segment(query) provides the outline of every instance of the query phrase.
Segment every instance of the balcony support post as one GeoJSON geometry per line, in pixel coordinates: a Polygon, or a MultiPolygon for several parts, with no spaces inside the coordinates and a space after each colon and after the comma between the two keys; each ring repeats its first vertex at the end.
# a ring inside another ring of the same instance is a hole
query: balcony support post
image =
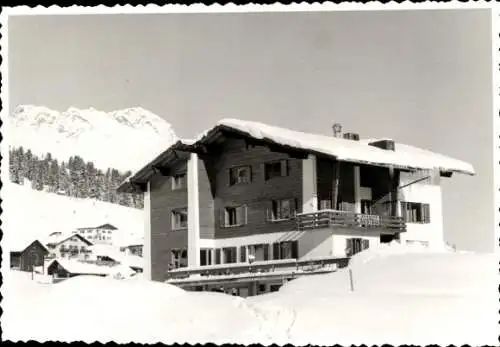
{"type": "Polygon", "coordinates": [[[198,166],[198,155],[195,153],[191,153],[188,161],[187,176],[188,214],[188,267],[196,267],[200,265],[200,247],[199,243],[200,237],[200,220],[199,209],[200,205],[199,200],[198,166]]]}
{"type": "Polygon", "coordinates": [[[302,160],[303,173],[302,182],[302,213],[314,212],[318,210],[317,182],[317,177],[316,156],[310,154],[307,159],[302,160]]]}
{"type": "Polygon", "coordinates": [[[354,212],[359,214],[362,212],[361,209],[361,196],[360,167],[361,166],[357,165],[355,166],[354,167],[354,195],[355,199],[354,212]]]}

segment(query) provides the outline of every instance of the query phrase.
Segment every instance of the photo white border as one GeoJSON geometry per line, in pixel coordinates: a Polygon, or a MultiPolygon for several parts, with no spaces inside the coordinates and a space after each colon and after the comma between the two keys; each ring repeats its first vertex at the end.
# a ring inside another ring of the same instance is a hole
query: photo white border
{"type": "MultiPolygon", "coordinates": [[[[500,70],[500,37],[500,5],[496,3],[479,2],[467,3],[454,1],[447,3],[390,3],[386,4],[378,3],[359,4],[355,3],[345,3],[337,4],[329,2],[309,4],[305,3],[262,5],[251,4],[247,5],[238,5],[232,4],[222,5],[216,4],[207,6],[203,4],[185,5],[170,5],[160,6],[156,5],[136,6],[129,5],[108,7],[101,5],[93,7],[73,6],[63,8],[56,6],[45,7],[39,6],[32,8],[27,6],[9,7],[3,7],[0,17],[1,28],[0,51],[2,58],[0,69],[2,76],[2,84],[0,95],[2,102],[1,119],[7,119],[9,110],[9,95],[8,90],[9,82],[8,59],[8,20],[9,16],[28,15],[84,15],[107,14],[168,14],[191,13],[233,13],[256,12],[297,12],[336,11],[366,11],[381,10],[385,11],[406,10],[472,9],[490,9],[492,17],[492,34],[493,108],[493,125],[492,130],[494,138],[493,163],[494,206],[495,236],[495,251],[500,251],[500,156],[499,152],[500,146],[500,70]]],[[[1,130],[3,141],[1,148],[2,160],[2,168],[8,168],[8,146],[4,145],[9,142],[9,123],[3,122],[1,130]]],[[[2,261],[2,269],[9,269],[9,257],[4,253],[2,261]]],[[[9,181],[9,171],[4,169],[0,171],[2,181],[9,181]]],[[[0,198],[4,198],[2,191],[0,189],[0,198]]]]}

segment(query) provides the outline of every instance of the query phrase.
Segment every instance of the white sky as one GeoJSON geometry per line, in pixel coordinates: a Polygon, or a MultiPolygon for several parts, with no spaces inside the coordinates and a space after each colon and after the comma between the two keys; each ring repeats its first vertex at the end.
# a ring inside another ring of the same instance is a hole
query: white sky
{"type": "Polygon", "coordinates": [[[333,122],[342,122],[345,130],[358,132],[363,137],[387,136],[396,140],[449,155],[473,164],[477,172],[475,177],[454,176],[444,184],[445,236],[460,248],[492,251],[494,243],[493,175],[491,22],[489,10],[435,10],[431,11],[396,11],[195,14],[52,16],[9,17],[9,80],[10,109],[19,104],[36,104],[59,110],[73,106],[81,108],[94,107],[105,111],[140,106],[161,116],[170,122],[180,137],[192,137],[224,117],[261,121],[298,130],[329,134],[333,122]]]}

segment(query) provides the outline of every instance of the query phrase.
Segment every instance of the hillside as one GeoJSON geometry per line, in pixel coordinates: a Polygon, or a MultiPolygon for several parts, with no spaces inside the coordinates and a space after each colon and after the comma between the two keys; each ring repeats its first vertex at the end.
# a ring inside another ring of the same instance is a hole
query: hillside
{"type": "Polygon", "coordinates": [[[9,120],[8,144],[12,147],[22,146],[40,156],[50,153],[55,158],[66,161],[72,156],[77,155],[88,161],[92,161],[95,167],[104,170],[112,168],[122,171],[134,170],[160,151],[174,142],[177,138],[172,126],[162,118],[150,112],[139,107],[109,112],[104,112],[91,108],[82,110],[72,107],[65,111],[59,112],[42,106],[20,105],[14,110],[9,120]]]}
{"type": "Polygon", "coordinates": [[[71,198],[34,190],[27,186],[22,186],[10,183],[5,183],[0,192],[2,200],[2,229],[4,233],[1,245],[7,249],[11,246],[16,246],[37,238],[44,238],[53,232],[59,231],[67,233],[78,227],[92,227],[107,223],[111,223],[121,230],[124,238],[135,238],[143,236],[143,219],[141,210],[89,199],[71,198]]]}

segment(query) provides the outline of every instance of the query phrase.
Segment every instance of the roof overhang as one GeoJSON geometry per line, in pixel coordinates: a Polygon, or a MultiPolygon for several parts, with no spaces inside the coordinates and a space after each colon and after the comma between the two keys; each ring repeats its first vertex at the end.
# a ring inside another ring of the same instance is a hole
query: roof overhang
{"type": "MultiPolygon", "coordinates": [[[[294,134],[298,136],[317,136],[313,134],[308,134],[258,123],[241,121],[240,126],[237,120],[222,120],[209,130],[204,132],[193,142],[180,140],[165,150],[145,166],[125,180],[116,191],[124,193],[142,192],[146,190],[146,184],[155,174],[159,173],[165,176],[169,174],[168,167],[178,159],[187,159],[190,153],[196,153],[202,156],[212,153],[213,148],[228,138],[239,138],[244,139],[251,144],[268,146],[273,151],[288,153],[291,157],[305,159],[310,154],[321,157],[352,163],[414,171],[430,169],[430,167],[406,160],[401,161],[401,153],[397,150],[399,157],[396,161],[392,153],[376,152],[370,152],[365,148],[370,146],[374,150],[385,151],[359,141],[340,139],[339,146],[354,145],[357,151],[367,152],[363,155],[345,156],[334,155],[337,151],[331,151],[337,145],[333,143],[327,147],[309,143],[309,146],[301,146],[299,141],[295,141],[294,134]],[[281,130],[288,131],[287,135],[277,139],[270,135],[281,130]],[[376,160],[369,154],[374,154],[388,160],[376,160]],[[258,129],[260,125],[264,130],[258,129]]],[[[441,176],[450,177],[455,172],[471,175],[475,172],[466,165],[466,169],[459,167],[441,168],[438,160],[434,158],[436,165],[435,169],[439,169],[441,176]]],[[[421,151],[417,156],[423,157],[438,154],[428,151],[421,151]]],[[[318,141],[323,141],[329,137],[322,135],[317,135],[318,141]]],[[[438,157],[452,159],[442,156],[438,157]]]]}

